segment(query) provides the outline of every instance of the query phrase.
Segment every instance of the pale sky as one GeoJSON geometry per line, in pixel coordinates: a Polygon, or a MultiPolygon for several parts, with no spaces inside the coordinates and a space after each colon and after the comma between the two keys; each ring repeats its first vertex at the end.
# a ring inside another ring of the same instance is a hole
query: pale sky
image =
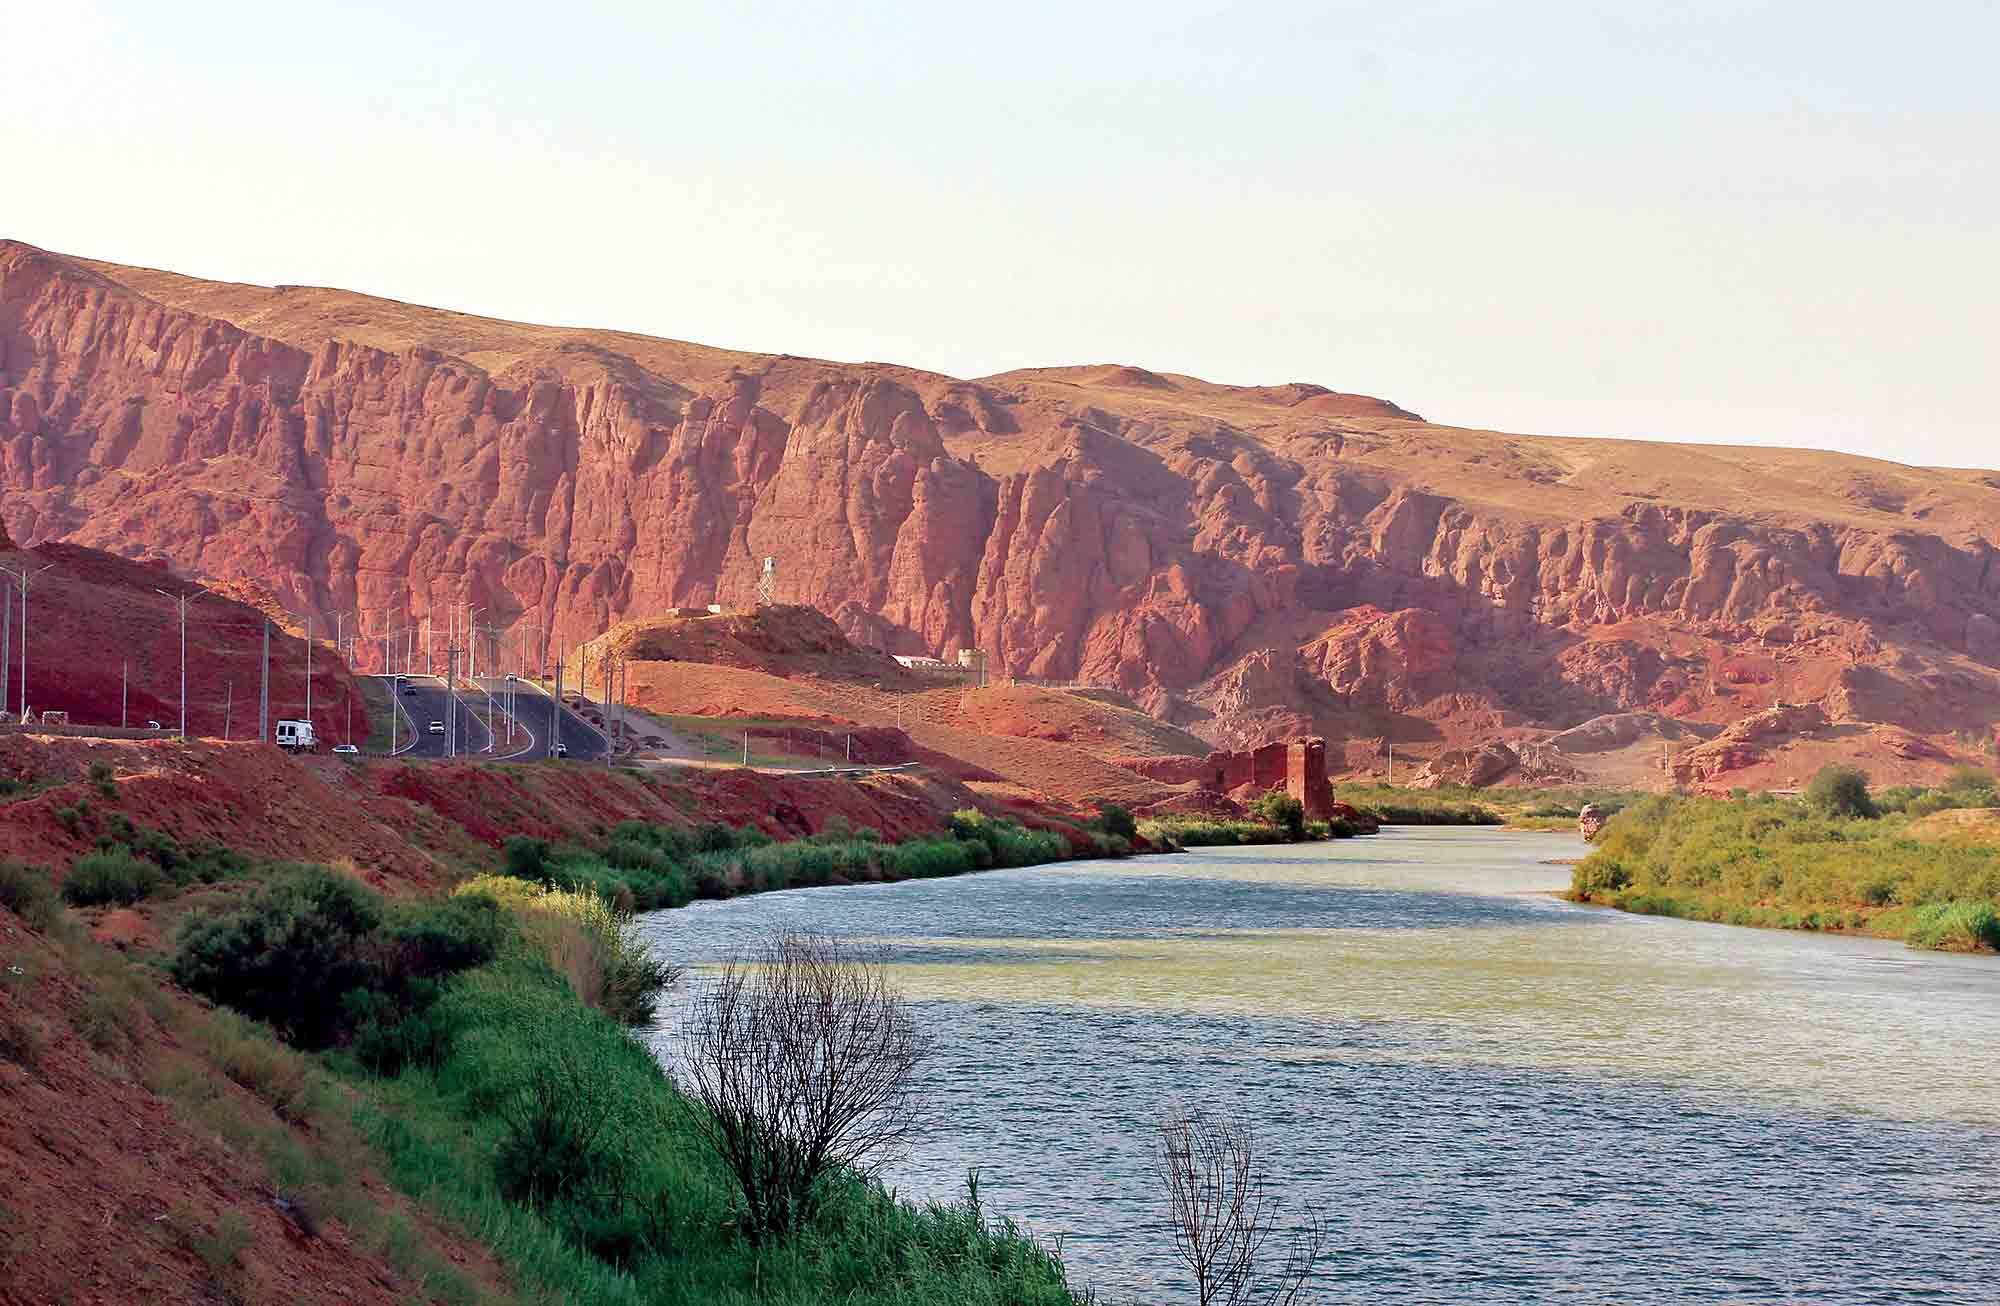
{"type": "Polygon", "coordinates": [[[1994,361],[2000,338],[2000,3],[1560,2],[897,4],[177,4],[0,0],[0,234],[73,253],[229,280],[330,285],[511,319],[619,328],[745,349],[909,364],[967,377],[1027,366],[1118,361],[1233,383],[1304,381],[1384,396],[1438,421],[1530,432],[1803,445],[1931,464],[2000,467],[1994,361]]]}

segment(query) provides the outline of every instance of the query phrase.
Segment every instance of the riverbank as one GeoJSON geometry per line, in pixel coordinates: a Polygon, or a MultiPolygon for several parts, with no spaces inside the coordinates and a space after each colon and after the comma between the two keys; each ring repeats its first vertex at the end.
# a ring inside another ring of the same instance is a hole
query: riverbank
{"type": "Polygon", "coordinates": [[[1966,838],[1922,838],[1908,815],[1849,816],[1815,812],[1803,802],[1766,796],[1736,800],[1661,796],[1645,800],[1612,819],[1600,835],[1597,850],[1575,868],[1569,898],[1638,913],[1767,928],[1856,933],[1904,941],[1913,947],[1951,951],[2000,951],[2000,845],[1966,838]]]}
{"type": "Polygon", "coordinates": [[[754,1249],[738,1234],[716,1162],[698,1151],[691,1106],[629,1032],[649,1019],[672,970],[630,942],[630,912],[813,886],[922,880],[1081,858],[1121,858],[1136,849],[1113,807],[1088,817],[1021,804],[982,811],[963,786],[925,777],[820,785],[735,774],[664,779],[584,768],[294,761],[248,745],[10,741],[0,755],[0,1091],[21,1107],[0,1124],[0,1165],[16,1198],[0,1197],[0,1299],[60,1300],[83,1285],[121,1300],[343,1300],[368,1306],[537,1302],[1027,1303],[1072,1306],[1059,1260],[975,1204],[910,1204],[851,1174],[798,1239],[754,1249]],[[123,1209],[169,1213],[126,1240],[102,1239],[105,1184],[123,1209]],[[461,896],[452,887],[502,868],[521,874],[461,896]],[[567,1104],[623,1103],[592,1122],[567,1104]]]}
{"type": "Polygon", "coordinates": [[[1641,796],[1630,791],[1574,787],[1540,788],[1471,788],[1449,784],[1428,790],[1381,784],[1338,784],[1337,798],[1376,818],[1382,825],[1453,826],[1491,826],[1535,832],[1574,831],[1583,808],[1592,805],[1613,813],[1641,796]]]}

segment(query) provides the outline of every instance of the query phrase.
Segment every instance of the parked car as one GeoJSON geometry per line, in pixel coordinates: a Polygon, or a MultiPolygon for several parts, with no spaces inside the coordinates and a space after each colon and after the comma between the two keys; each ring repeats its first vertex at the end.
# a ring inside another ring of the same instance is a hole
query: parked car
{"type": "Polygon", "coordinates": [[[438,720],[434,720],[429,723],[428,730],[430,734],[445,734],[445,726],[443,722],[438,720]]]}
{"type": "Polygon", "coordinates": [[[418,690],[413,685],[405,684],[401,692],[407,696],[415,696],[418,690]]]}
{"type": "Polygon", "coordinates": [[[357,755],[360,751],[357,746],[350,743],[343,743],[333,746],[332,753],[339,755],[357,755]]]}
{"type": "Polygon", "coordinates": [[[564,758],[568,756],[568,750],[566,744],[558,743],[554,746],[553,755],[558,758],[564,758]]]}

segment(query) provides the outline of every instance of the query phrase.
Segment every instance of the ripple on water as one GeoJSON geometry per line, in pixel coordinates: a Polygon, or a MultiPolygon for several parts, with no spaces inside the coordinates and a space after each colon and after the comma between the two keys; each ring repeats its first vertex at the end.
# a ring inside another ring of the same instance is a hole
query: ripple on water
{"type": "Polygon", "coordinates": [[[1148,1131],[1167,1101],[1205,1101],[1249,1114],[1291,1207],[1325,1210],[1338,1248],[1317,1285],[1323,1300],[1435,1302],[1992,1302],[2000,1275],[2000,1113],[1991,1092],[2000,1035],[2000,967],[1988,960],[1923,956],[1874,942],[1744,931],[1586,911],[1534,894],[1563,884],[1566,871],[1536,864],[1572,842],[1454,830],[1329,846],[997,873],[950,881],[768,895],[647,918],[658,947],[683,960],[717,960],[773,928],[813,928],[878,942],[939,1041],[924,1087],[937,1129],[890,1176],[908,1191],[947,1198],[974,1164],[994,1205],[1055,1236],[1082,1275],[1126,1299],[1172,1280],[1149,1180],[1148,1131]]]}

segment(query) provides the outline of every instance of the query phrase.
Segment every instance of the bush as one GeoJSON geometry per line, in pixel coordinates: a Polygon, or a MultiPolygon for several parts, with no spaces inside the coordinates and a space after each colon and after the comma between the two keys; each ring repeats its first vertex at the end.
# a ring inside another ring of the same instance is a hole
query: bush
{"type": "Polygon", "coordinates": [[[460,898],[487,898],[519,915],[526,936],[553,970],[564,977],[579,998],[628,1026],[649,1024],[661,996],[679,979],[679,969],[653,955],[629,917],[596,893],[533,886],[509,877],[487,876],[462,884],[454,896],[460,898]]]}
{"type": "Polygon", "coordinates": [[[321,866],[296,866],[282,869],[242,906],[208,917],[192,918],[184,925],[171,966],[172,977],[184,987],[272,1025],[293,1042],[316,1049],[333,1041],[343,1025],[342,999],[352,989],[378,986],[382,975],[367,945],[384,918],[380,898],[355,880],[321,866]]]}
{"type": "Polygon", "coordinates": [[[1655,795],[1634,805],[1605,825],[1594,852],[1572,872],[1572,896],[1640,910],[1711,920],[1804,929],[1868,928],[1929,947],[1992,947],[1980,909],[2000,910],[2000,848],[1989,844],[1918,841],[1905,836],[1906,818],[1857,820],[1821,813],[1802,803],[1761,800],[1738,802],[1655,795]]]}
{"type": "Polygon", "coordinates": [[[1273,788],[1256,798],[1250,805],[1251,813],[1265,823],[1281,829],[1289,840],[1295,842],[1305,838],[1305,810],[1302,802],[1285,790],[1273,788]]]}
{"type": "Polygon", "coordinates": [[[539,882],[545,880],[550,850],[548,840],[520,835],[505,839],[503,855],[506,874],[520,879],[539,882]]]}
{"type": "Polygon", "coordinates": [[[158,866],[121,849],[88,854],[76,861],[63,882],[63,896],[72,905],[83,906],[113,903],[128,905],[147,897],[160,887],[164,878],[158,866]]]}
{"type": "Polygon", "coordinates": [[[59,918],[61,910],[59,900],[46,871],[14,861],[2,861],[0,865],[0,904],[18,916],[31,929],[45,934],[59,918]]]}
{"type": "Polygon", "coordinates": [[[606,1133],[615,1118],[608,1095],[613,1082],[595,1066],[563,1050],[535,1065],[522,1085],[498,1109],[505,1128],[494,1152],[495,1180],[502,1194],[510,1200],[543,1208],[561,1199],[594,1196],[623,1187],[617,1181],[622,1159],[630,1154],[606,1133]]]}
{"type": "Polygon", "coordinates": [[[1130,810],[1121,805],[1100,800],[1097,804],[1099,814],[1097,825],[1106,834],[1123,838],[1129,843],[1138,837],[1137,823],[1130,810]]]}
{"type": "Polygon", "coordinates": [[[494,898],[482,895],[464,896],[397,904],[389,909],[381,933],[386,971],[392,983],[434,979],[481,965],[495,958],[514,932],[511,919],[494,898]]]}
{"type": "Polygon", "coordinates": [[[1991,771],[1975,766],[1959,766],[1950,771],[1941,788],[1962,806],[1989,806],[2000,805],[2000,780],[1991,771]]]}
{"type": "Polygon", "coordinates": [[[117,792],[113,768],[102,759],[91,761],[87,769],[88,779],[101,795],[107,799],[116,797],[117,792]]]}
{"type": "Polygon", "coordinates": [[[1808,806],[1823,815],[1848,819],[1872,819],[1881,815],[1869,793],[1869,778],[1866,772],[1856,767],[1835,763],[1822,767],[1808,784],[1804,797],[1808,806]]]}

